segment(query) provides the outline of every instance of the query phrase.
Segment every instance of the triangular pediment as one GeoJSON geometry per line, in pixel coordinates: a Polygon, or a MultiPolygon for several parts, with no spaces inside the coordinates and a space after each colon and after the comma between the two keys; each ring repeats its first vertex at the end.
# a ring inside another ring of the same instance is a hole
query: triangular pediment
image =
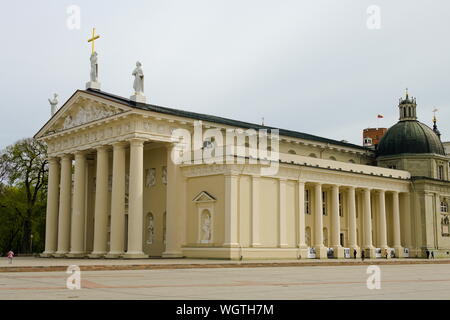
{"type": "Polygon", "coordinates": [[[203,191],[197,195],[193,200],[193,202],[200,203],[211,202],[215,202],[216,200],[216,198],[207,192],[205,191],[203,191]]]}
{"type": "Polygon", "coordinates": [[[38,138],[46,135],[60,132],[111,117],[131,110],[131,108],[106,101],[98,97],[86,93],[82,91],[77,91],[55,114],[39,132],[36,136],[38,138]]]}

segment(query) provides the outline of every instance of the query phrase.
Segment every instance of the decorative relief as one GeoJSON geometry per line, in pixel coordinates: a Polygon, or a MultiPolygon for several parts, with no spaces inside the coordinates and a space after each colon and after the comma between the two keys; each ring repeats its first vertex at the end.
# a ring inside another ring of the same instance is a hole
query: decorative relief
{"type": "Polygon", "coordinates": [[[105,106],[100,106],[88,105],[86,106],[82,106],[75,114],[66,116],[63,122],[62,129],[63,130],[69,129],[80,125],[101,119],[115,115],[122,112],[122,110],[105,106]]]}
{"type": "Polygon", "coordinates": [[[156,181],[156,169],[154,168],[148,168],[150,169],[146,169],[145,178],[145,187],[149,188],[150,187],[154,186],[156,181]]]}
{"type": "Polygon", "coordinates": [[[162,183],[165,185],[167,185],[167,168],[168,167],[164,166],[162,168],[162,183]]]}

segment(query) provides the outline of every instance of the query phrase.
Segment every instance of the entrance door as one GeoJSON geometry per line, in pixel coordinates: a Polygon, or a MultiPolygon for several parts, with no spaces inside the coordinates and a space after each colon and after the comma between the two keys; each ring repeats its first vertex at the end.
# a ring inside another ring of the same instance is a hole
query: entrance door
{"type": "Polygon", "coordinates": [[[340,233],[340,245],[343,246],[344,246],[344,233],[340,233]]]}

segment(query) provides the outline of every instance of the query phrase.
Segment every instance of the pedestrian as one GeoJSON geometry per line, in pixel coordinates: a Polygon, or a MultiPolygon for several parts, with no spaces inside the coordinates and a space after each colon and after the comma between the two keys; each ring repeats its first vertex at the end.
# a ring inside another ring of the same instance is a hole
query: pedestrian
{"type": "Polygon", "coordinates": [[[389,251],[386,247],[385,251],[385,255],[386,259],[388,259],[389,251]]]}
{"type": "Polygon", "coordinates": [[[427,248],[426,252],[426,256],[428,260],[430,257],[430,252],[427,248]]]}
{"type": "Polygon", "coordinates": [[[9,259],[9,264],[13,264],[12,263],[14,255],[14,253],[11,249],[7,254],[7,258],[9,259]]]}
{"type": "Polygon", "coordinates": [[[431,251],[431,259],[434,259],[434,251],[431,251]]]}
{"type": "Polygon", "coordinates": [[[357,257],[357,251],[355,248],[353,252],[354,256],[354,259],[358,258],[357,257]]]}
{"type": "Polygon", "coordinates": [[[363,248],[361,251],[361,258],[363,262],[365,258],[365,252],[363,248]]]}

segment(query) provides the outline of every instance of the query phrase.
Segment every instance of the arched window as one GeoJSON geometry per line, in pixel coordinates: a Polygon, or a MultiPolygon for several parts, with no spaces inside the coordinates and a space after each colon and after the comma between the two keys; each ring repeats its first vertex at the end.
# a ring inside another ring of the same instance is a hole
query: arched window
{"type": "Polygon", "coordinates": [[[305,230],[305,237],[306,245],[309,247],[311,247],[311,229],[310,227],[306,227],[305,230]]]}
{"type": "Polygon", "coordinates": [[[349,163],[353,163],[354,165],[355,161],[356,160],[351,159],[350,158],[349,163]]]}
{"type": "Polygon", "coordinates": [[[147,244],[153,244],[154,236],[154,230],[155,232],[154,223],[154,217],[152,213],[150,211],[147,215],[147,244]]]}
{"type": "Polygon", "coordinates": [[[316,154],[315,153],[311,153],[310,155],[309,153],[309,157],[316,158],[317,158],[316,154]]]}
{"type": "Polygon", "coordinates": [[[336,158],[334,156],[330,156],[329,159],[331,160],[336,161],[336,158]]]}
{"type": "Polygon", "coordinates": [[[297,154],[295,150],[290,149],[288,152],[288,153],[293,155],[297,154]]]}
{"type": "Polygon", "coordinates": [[[444,213],[448,213],[449,211],[448,205],[447,201],[443,200],[445,201],[441,201],[441,212],[444,213]]]}

